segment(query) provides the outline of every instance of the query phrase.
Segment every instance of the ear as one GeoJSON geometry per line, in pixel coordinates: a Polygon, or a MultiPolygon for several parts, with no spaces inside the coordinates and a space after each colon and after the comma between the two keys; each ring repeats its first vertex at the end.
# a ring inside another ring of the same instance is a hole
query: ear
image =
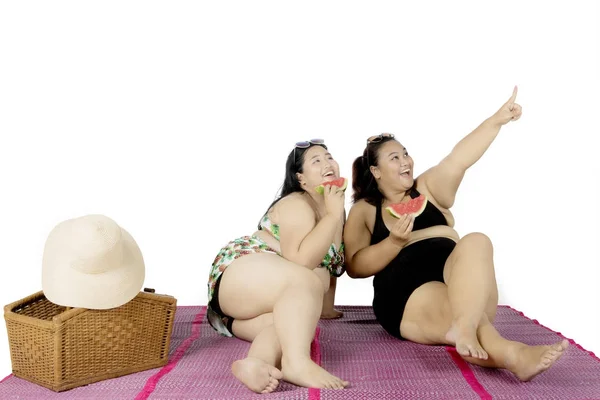
{"type": "Polygon", "coordinates": [[[378,167],[374,166],[370,166],[370,171],[372,175],[373,175],[375,179],[380,179],[381,177],[381,173],[378,167]]]}
{"type": "Polygon", "coordinates": [[[306,184],[306,183],[302,174],[300,173],[296,173],[296,176],[301,186],[307,185],[306,184]]]}

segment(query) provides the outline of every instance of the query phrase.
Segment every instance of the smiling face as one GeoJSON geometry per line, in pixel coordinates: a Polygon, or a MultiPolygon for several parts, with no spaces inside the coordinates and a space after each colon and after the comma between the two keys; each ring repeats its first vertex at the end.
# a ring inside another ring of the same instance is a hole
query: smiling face
{"type": "Polygon", "coordinates": [[[394,191],[407,191],[414,185],[413,172],[413,168],[414,164],[413,159],[409,156],[405,147],[395,140],[391,140],[384,143],[379,147],[377,155],[377,166],[370,166],[371,172],[376,180],[378,185],[383,192],[394,191]]]}
{"type": "Polygon", "coordinates": [[[321,146],[315,144],[303,153],[304,158],[302,166],[302,173],[298,173],[297,176],[299,181],[304,190],[313,190],[323,182],[333,180],[339,178],[339,165],[333,158],[329,151],[321,146]]]}

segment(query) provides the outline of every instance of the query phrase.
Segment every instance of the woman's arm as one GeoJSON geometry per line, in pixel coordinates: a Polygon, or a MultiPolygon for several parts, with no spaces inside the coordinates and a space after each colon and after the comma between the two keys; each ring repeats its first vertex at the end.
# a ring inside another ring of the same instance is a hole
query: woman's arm
{"type": "MultiPolygon", "coordinates": [[[[308,203],[301,198],[295,196],[281,200],[277,212],[277,218],[280,229],[280,243],[282,255],[287,259],[310,269],[316,268],[324,258],[334,240],[334,236],[338,227],[342,222],[342,215],[335,206],[331,208],[332,212],[328,212],[317,224],[315,212],[308,203]]],[[[343,212],[343,193],[334,194],[326,192],[327,201],[339,203],[341,212],[343,212]]]]}
{"type": "Polygon", "coordinates": [[[473,131],[457,143],[449,155],[442,160],[439,164],[425,172],[420,177],[428,190],[439,205],[447,209],[453,205],[457,191],[466,171],[482,157],[497,136],[502,126],[510,121],[519,119],[522,111],[521,106],[515,103],[517,90],[516,86],[511,97],[493,116],[484,121],[473,131]]]}
{"type": "MultiPolygon", "coordinates": [[[[346,266],[346,271],[349,276],[353,278],[365,278],[374,275],[383,269],[395,258],[406,243],[402,238],[400,234],[395,235],[391,234],[385,239],[374,245],[370,245],[371,235],[366,223],[368,212],[372,211],[366,202],[362,201],[355,204],[351,209],[344,230],[344,235],[346,266]]],[[[406,239],[412,228],[412,220],[404,219],[398,221],[393,229],[394,233],[399,232],[405,232],[406,239]]]]}

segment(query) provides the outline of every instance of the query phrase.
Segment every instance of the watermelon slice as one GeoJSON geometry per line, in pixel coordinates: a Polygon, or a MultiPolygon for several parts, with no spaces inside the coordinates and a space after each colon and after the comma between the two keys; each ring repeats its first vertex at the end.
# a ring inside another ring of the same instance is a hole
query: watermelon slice
{"type": "Polygon", "coordinates": [[[421,214],[424,210],[427,204],[427,197],[421,193],[418,197],[412,199],[406,203],[402,203],[392,204],[385,209],[395,218],[399,218],[403,215],[408,214],[416,217],[421,214]]]}
{"type": "Polygon", "coordinates": [[[347,179],[342,177],[341,177],[331,181],[326,181],[322,182],[322,184],[316,187],[315,190],[320,194],[324,194],[325,186],[330,186],[330,185],[338,187],[342,189],[342,190],[346,190],[347,186],[347,179]]]}

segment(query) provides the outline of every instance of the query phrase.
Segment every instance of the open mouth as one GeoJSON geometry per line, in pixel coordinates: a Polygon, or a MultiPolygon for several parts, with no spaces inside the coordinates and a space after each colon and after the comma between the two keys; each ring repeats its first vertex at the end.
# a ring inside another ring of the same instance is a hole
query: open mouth
{"type": "Polygon", "coordinates": [[[322,176],[326,178],[329,177],[335,177],[335,175],[333,171],[329,171],[322,176]]]}
{"type": "Polygon", "coordinates": [[[406,177],[410,176],[410,169],[408,169],[403,171],[399,174],[402,176],[406,177]]]}

